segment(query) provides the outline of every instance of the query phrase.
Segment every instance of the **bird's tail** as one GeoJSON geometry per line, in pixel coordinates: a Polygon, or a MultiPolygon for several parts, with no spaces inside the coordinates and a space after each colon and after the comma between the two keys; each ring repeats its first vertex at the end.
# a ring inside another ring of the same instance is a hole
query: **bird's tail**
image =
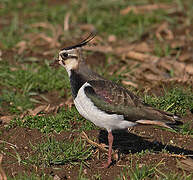
{"type": "Polygon", "coordinates": [[[179,129],[179,125],[180,125],[184,124],[180,121],[180,117],[176,116],[173,116],[173,121],[166,122],[158,120],[157,121],[155,120],[141,120],[135,121],[139,124],[150,125],[154,125],[163,127],[176,130],[179,131],[180,127],[179,129]]]}
{"type": "Polygon", "coordinates": [[[183,122],[179,120],[181,119],[181,118],[175,115],[173,116],[174,122],[170,123],[172,122],[168,123],[165,124],[170,127],[170,128],[175,130],[178,131],[180,130],[179,126],[183,125],[183,122]]]}

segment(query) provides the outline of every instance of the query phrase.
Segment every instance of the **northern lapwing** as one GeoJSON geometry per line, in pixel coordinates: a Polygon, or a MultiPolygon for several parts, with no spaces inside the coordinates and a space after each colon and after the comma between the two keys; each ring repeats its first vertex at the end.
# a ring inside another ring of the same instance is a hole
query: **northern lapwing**
{"type": "Polygon", "coordinates": [[[78,111],[83,117],[92,122],[97,126],[104,128],[108,131],[108,141],[109,145],[108,154],[108,161],[102,167],[109,167],[112,162],[112,150],[113,138],[112,131],[118,129],[126,129],[133,126],[140,124],[155,125],[162,126],[170,129],[173,125],[177,125],[179,121],[178,117],[172,114],[155,108],[145,103],[138,97],[134,94],[123,87],[109,80],[107,80],[95,72],[88,68],[82,56],[81,49],[84,46],[96,36],[92,32],[87,38],[78,44],[70,47],[67,47],[61,50],[58,57],[57,62],[66,69],[70,80],[73,100],[76,107],[78,111]]]}

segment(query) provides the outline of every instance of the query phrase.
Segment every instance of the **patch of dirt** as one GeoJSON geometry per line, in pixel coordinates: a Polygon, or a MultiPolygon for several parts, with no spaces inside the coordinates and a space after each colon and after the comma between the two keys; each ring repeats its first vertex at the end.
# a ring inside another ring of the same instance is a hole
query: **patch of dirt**
{"type": "Polygon", "coordinates": [[[2,57],[1,57],[4,61],[5,59],[8,64],[8,62],[12,65],[16,65],[16,64],[14,56],[17,52],[14,51],[10,49],[11,50],[2,50],[2,57]]]}
{"type": "MultiPolygon", "coordinates": [[[[183,171],[178,166],[178,161],[185,158],[185,155],[193,155],[193,138],[189,136],[185,136],[167,131],[150,127],[140,126],[142,127],[134,127],[129,133],[125,131],[113,131],[114,139],[113,149],[118,151],[119,159],[114,165],[107,169],[99,169],[103,162],[107,160],[107,156],[101,152],[99,153],[96,148],[93,147],[94,154],[92,158],[87,161],[90,167],[83,166],[83,171],[86,177],[91,177],[95,174],[100,174],[102,179],[108,180],[118,176],[122,170],[123,166],[126,165],[135,167],[136,163],[143,165],[151,165],[155,166],[159,163],[158,169],[165,173],[174,172],[183,174],[183,171]],[[140,155],[135,154],[147,149],[151,151],[140,155]],[[170,152],[164,154],[163,149],[170,152]]],[[[41,133],[37,129],[32,129],[17,127],[6,131],[2,124],[0,129],[2,133],[1,136],[1,144],[4,144],[5,149],[3,150],[7,153],[1,152],[3,155],[3,160],[2,167],[8,176],[15,176],[19,173],[25,173],[29,174],[35,172],[40,175],[44,173],[54,176],[57,175],[62,179],[77,179],[79,171],[79,166],[73,166],[68,164],[64,165],[41,168],[33,165],[29,166],[25,166],[24,164],[18,162],[14,156],[10,154],[16,155],[16,151],[22,160],[33,154],[30,144],[34,145],[45,140],[46,135],[41,133]]],[[[99,143],[103,143],[107,144],[107,132],[104,130],[94,130],[86,132],[90,139],[95,139],[99,143]]],[[[75,137],[79,137],[81,133],[75,132],[63,132],[59,134],[54,133],[52,136],[56,138],[59,141],[69,140],[73,141],[75,137]]],[[[188,170],[186,173],[190,173],[188,170]]]]}
{"type": "Polygon", "coordinates": [[[106,63],[105,61],[106,59],[105,54],[98,52],[97,52],[93,53],[94,54],[88,56],[86,59],[86,64],[88,64],[92,69],[96,69],[96,67],[104,67],[106,63]]]}
{"type": "MultiPolygon", "coordinates": [[[[57,106],[61,104],[64,104],[65,103],[67,99],[67,95],[66,94],[68,92],[65,92],[65,94],[63,97],[60,97],[59,92],[55,91],[51,91],[51,92],[44,93],[43,95],[46,99],[46,100],[44,99],[40,96],[35,96],[35,100],[36,99],[42,103],[43,104],[51,104],[53,106],[57,106]]],[[[40,105],[42,104],[36,104],[36,107],[40,105]]]]}

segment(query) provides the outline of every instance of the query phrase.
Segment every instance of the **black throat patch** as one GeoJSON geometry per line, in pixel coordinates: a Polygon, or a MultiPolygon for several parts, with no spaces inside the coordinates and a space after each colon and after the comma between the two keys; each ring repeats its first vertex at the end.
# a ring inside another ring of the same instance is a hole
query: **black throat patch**
{"type": "Polygon", "coordinates": [[[73,70],[71,70],[70,80],[72,93],[73,98],[75,99],[77,95],[79,90],[83,85],[85,82],[86,84],[86,81],[84,77],[80,74],[73,70]]]}

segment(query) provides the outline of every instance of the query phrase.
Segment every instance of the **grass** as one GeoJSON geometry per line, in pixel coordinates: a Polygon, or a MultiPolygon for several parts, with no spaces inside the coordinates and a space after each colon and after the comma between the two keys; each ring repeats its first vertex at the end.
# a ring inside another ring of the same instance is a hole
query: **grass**
{"type": "Polygon", "coordinates": [[[181,127],[180,132],[181,133],[185,135],[193,135],[192,123],[190,122],[186,122],[188,123],[184,123],[181,127]]]}
{"type": "Polygon", "coordinates": [[[159,180],[191,180],[193,176],[193,174],[188,175],[184,172],[183,174],[173,173],[165,174],[158,170],[158,168],[157,168],[160,164],[160,163],[154,166],[148,165],[140,165],[138,162],[134,168],[132,167],[125,166],[122,171],[120,175],[120,176],[117,177],[116,180],[127,180],[125,179],[134,180],[148,180],[152,179],[159,180]]]}
{"type": "Polygon", "coordinates": [[[5,103],[7,105],[10,113],[20,113],[25,110],[34,107],[34,103],[42,103],[36,98],[38,97],[41,99],[46,100],[49,104],[49,100],[42,94],[52,91],[58,91],[61,96],[65,95],[68,96],[70,95],[70,86],[68,78],[66,73],[63,68],[56,70],[51,69],[47,61],[45,61],[42,66],[36,63],[26,64],[21,70],[21,67],[16,67],[7,63],[1,63],[0,70],[0,86],[4,87],[0,95],[0,107],[4,107],[5,103]]]}
{"type": "Polygon", "coordinates": [[[7,177],[7,180],[53,180],[53,177],[46,175],[39,176],[35,173],[31,173],[30,177],[28,174],[20,174],[16,176],[12,177],[7,177]]]}
{"type": "Polygon", "coordinates": [[[60,110],[60,112],[55,115],[41,116],[37,116],[31,117],[33,116],[27,116],[23,118],[25,119],[17,118],[18,119],[12,121],[9,127],[20,126],[22,127],[35,128],[39,130],[44,133],[56,132],[59,133],[62,131],[73,131],[71,132],[77,131],[82,132],[80,131],[87,130],[96,129],[96,126],[89,121],[84,119],[77,111],[74,106],[71,110],[67,109],[64,108],[60,110]]]}
{"type": "Polygon", "coordinates": [[[177,180],[175,179],[180,180],[191,180],[193,178],[193,174],[192,173],[188,175],[187,176],[186,172],[183,172],[183,174],[173,173],[169,173],[165,174],[160,171],[157,169],[158,174],[159,172],[159,176],[158,180],[177,180]]]}
{"type": "Polygon", "coordinates": [[[2,95],[0,97],[0,107],[3,107],[5,109],[7,108],[9,112],[14,114],[18,114],[22,111],[33,108],[33,103],[30,99],[30,98],[29,94],[22,94],[18,92],[14,92],[10,90],[3,89],[2,91],[2,95]]]}
{"type": "Polygon", "coordinates": [[[193,96],[191,88],[186,90],[180,87],[178,88],[172,88],[168,90],[165,90],[165,91],[164,95],[159,97],[155,96],[151,96],[147,95],[144,97],[145,102],[159,109],[173,113],[178,113],[181,115],[185,115],[187,111],[188,110],[192,110],[193,108],[193,96]]]}
{"type": "MultiPolygon", "coordinates": [[[[191,88],[186,90],[180,87],[175,87],[177,88],[172,88],[168,90],[165,90],[165,92],[163,96],[158,96],[160,97],[155,96],[145,95],[144,98],[145,102],[159,109],[166,111],[182,116],[186,115],[187,111],[192,111],[193,107],[193,96],[191,88]]],[[[191,122],[186,122],[181,126],[179,130],[181,134],[188,135],[192,135],[193,133],[191,122]]]]}
{"type": "MultiPolygon", "coordinates": [[[[0,38],[3,39],[4,48],[7,49],[13,47],[16,43],[20,41],[25,33],[37,32],[37,29],[31,28],[30,25],[38,21],[41,22],[48,22],[54,25],[59,24],[63,24],[65,14],[69,11],[72,15],[70,20],[74,27],[80,24],[93,24],[99,32],[103,32],[106,34],[113,34],[120,38],[125,38],[131,41],[139,39],[144,32],[148,30],[151,25],[158,23],[164,20],[169,21],[175,23],[175,19],[167,17],[167,12],[160,10],[154,11],[145,15],[139,14],[135,14],[132,12],[125,15],[120,15],[120,9],[124,9],[128,6],[143,4],[147,4],[149,2],[146,0],[141,0],[141,2],[135,2],[104,0],[100,0],[94,3],[92,0],[87,0],[86,7],[84,7],[86,3],[79,3],[69,2],[68,6],[54,5],[51,9],[45,1],[34,1],[34,3],[27,1],[20,0],[19,2],[5,1],[2,2],[3,9],[0,11],[0,15],[5,16],[9,10],[11,18],[10,26],[5,26],[0,33],[0,38]],[[83,11],[79,11],[80,8],[83,11]],[[78,16],[74,16],[75,13],[78,16]],[[21,8],[22,10],[22,15],[21,12],[21,8]],[[30,16],[30,18],[26,18],[30,16]]],[[[40,33],[41,29],[38,30],[40,33]]]]}
{"type": "Polygon", "coordinates": [[[135,168],[128,167],[126,166],[123,170],[120,175],[116,180],[128,179],[133,180],[138,180],[151,179],[153,178],[155,174],[155,169],[157,168],[153,167],[144,165],[143,164],[141,168],[139,164],[138,165],[137,163],[135,168]]]}
{"type": "Polygon", "coordinates": [[[70,86],[68,78],[64,68],[60,68],[56,70],[52,69],[49,65],[48,61],[43,61],[43,65],[37,64],[39,63],[25,64],[22,68],[20,67],[14,66],[6,63],[6,64],[1,63],[0,72],[0,77],[1,77],[0,81],[0,85],[8,88],[12,88],[19,89],[23,93],[35,92],[44,93],[53,90],[59,90],[65,87],[65,89],[70,89],[70,86]]]}
{"type": "Polygon", "coordinates": [[[47,140],[39,144],[35,145],[32,146],[33,155],[26,159],[24,161],[33,165],[44,167],[47,167],[55,165],[59,165],[70,164],[74,165],[78,163],[86,163],[86,159],[87,161],[91,156],[92,155],[91,146],[86,146],[85,142],[82,142],[81,139],[74,139],[73,142],[69,141],[57,141],[53,138],[48,138],[47,140]]]}

